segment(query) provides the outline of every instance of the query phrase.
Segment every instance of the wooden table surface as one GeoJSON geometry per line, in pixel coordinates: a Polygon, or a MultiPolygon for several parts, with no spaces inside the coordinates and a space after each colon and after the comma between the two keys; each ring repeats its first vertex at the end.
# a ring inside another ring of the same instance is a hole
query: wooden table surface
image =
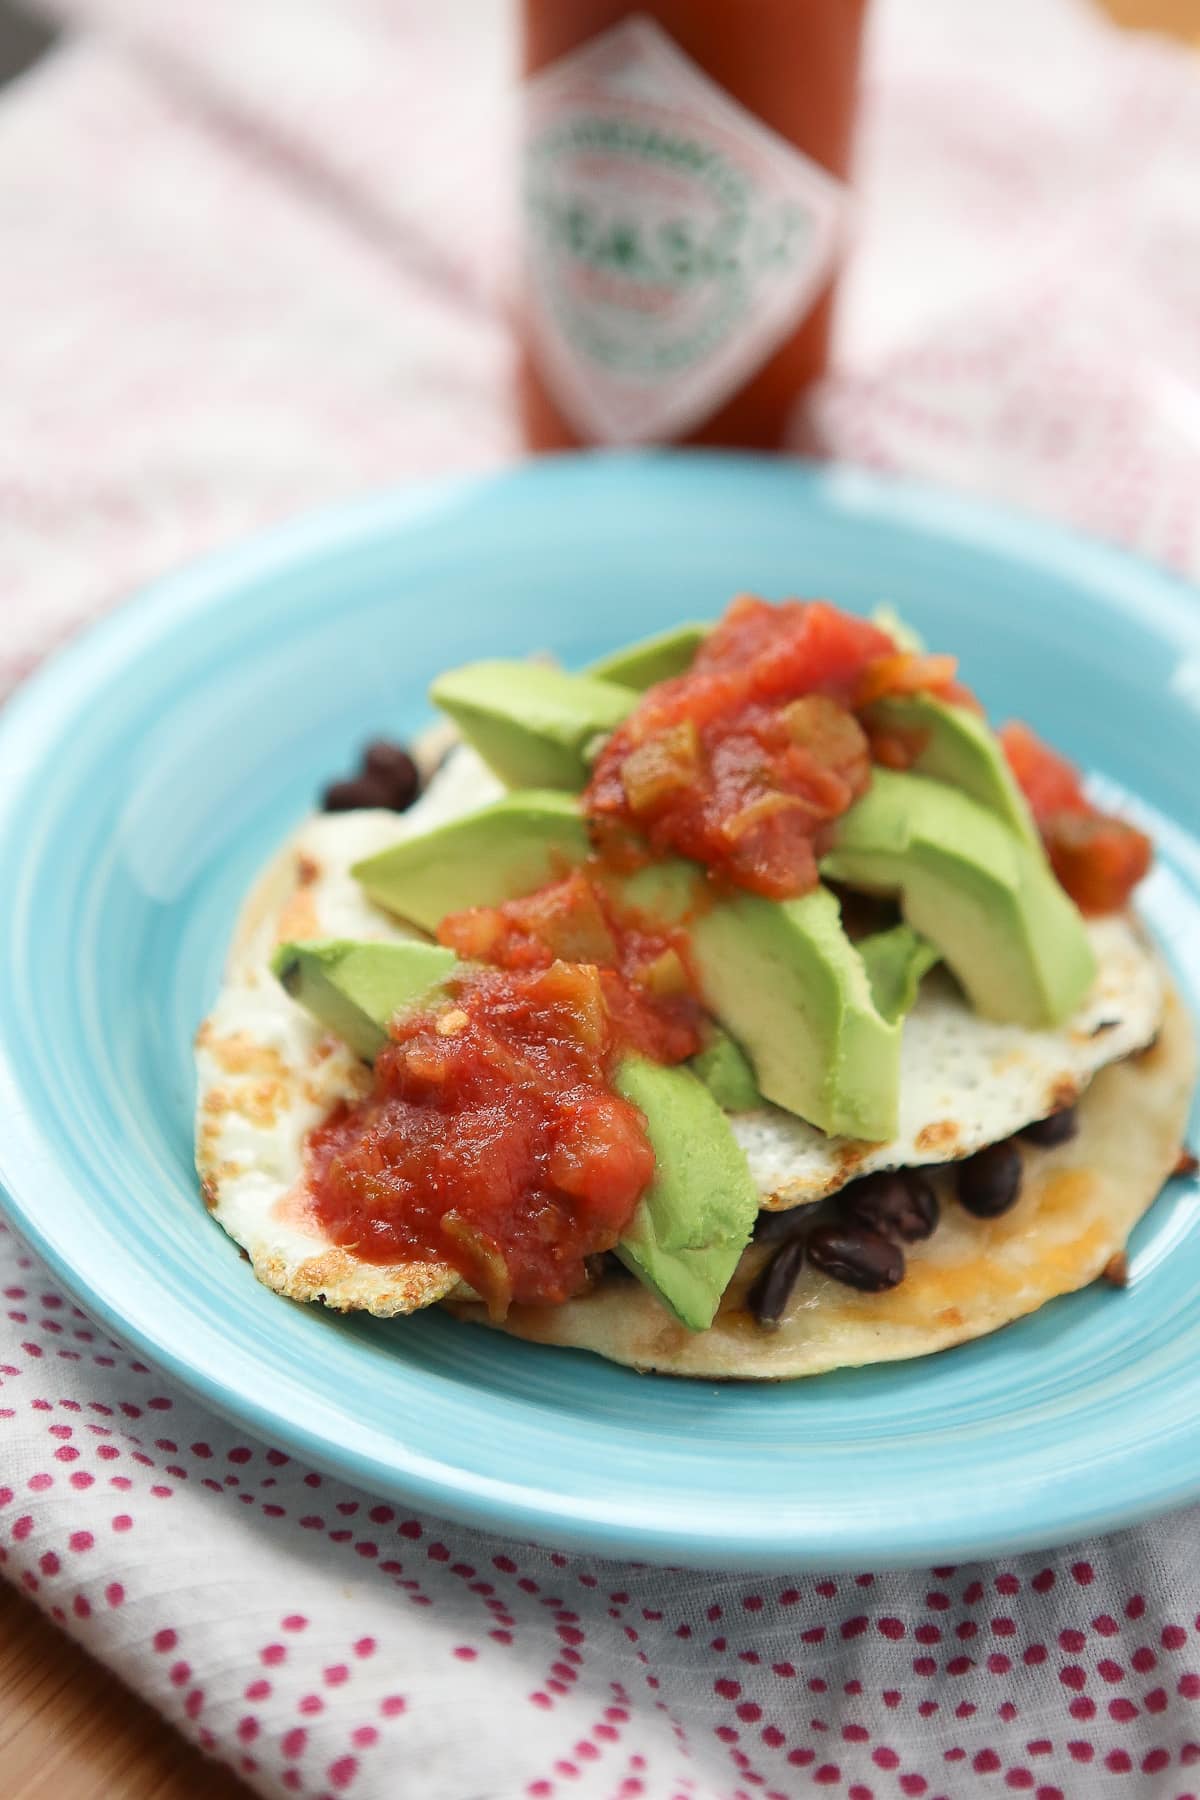
{"type": "MultiPolygon", "coordinates": [[[[30,1602],[0,1579],[0,1763],[2,1800],[244,1800],[250,1800],[249,1791],[228,1772],[185,1746],[173,1730],[43,1618],[30,1602]]],[[[1200,0],[1102,0],[1107,9],[1121,24],[1163,30],[1200,45],[1200,0]]]]}
{"type": "Polygon", "coordinates": [[[0,1792],[5,1800],[251,1800],[248,1790],[225,1769],[193,1752],[170,1727],[52,1625],[16,1590],[0,1579],[0,1792]]]}

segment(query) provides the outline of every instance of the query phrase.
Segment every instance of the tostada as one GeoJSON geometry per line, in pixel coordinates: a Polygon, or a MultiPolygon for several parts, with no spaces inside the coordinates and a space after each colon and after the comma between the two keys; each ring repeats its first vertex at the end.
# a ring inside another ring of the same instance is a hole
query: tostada
{"type": "Polygon", "coordinates": [[[444,674],[431,693],[453,728],[408,754],[382,743],[273,859],[243,906],[220,993],[198,1036],[197,1164],[207,1205],[268,1286],[293,1299],[392,1317],[437,1304],[474,1323],[653,1370],[698,1377],[785,1378],[922,1354],[983,1334],[1103,1275],[1119,1284],[1127,1235],[1176,1167],[1195,1074],[1191,1028],[1165,967],[1131,907],[1152,847],[1135,825],[1097,809],[1074,768],[1022,723],[994,732],[949,655],[928,652],[893,615],[864,619],[828,604],[738,597],[715,624],[686,624],[574,674],[543,662],[477,662],[444,674]]]}

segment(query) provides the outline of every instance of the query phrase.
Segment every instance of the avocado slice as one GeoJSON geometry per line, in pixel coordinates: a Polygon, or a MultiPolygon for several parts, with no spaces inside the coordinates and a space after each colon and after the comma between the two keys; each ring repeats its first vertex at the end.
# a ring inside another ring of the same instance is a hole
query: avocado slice
{"type": "MultiPolygon", "coordinates": [[[[723,1112],[698,1080],[684,1068],[666,1068],[631,1053],[620,1061],[614,1086],[644,1113],[657,1170],[617,1251],[628,1267],[690,1329],[707,1329],[749,1236],[758,1210],[758,1192],[723,1112]]],[[[370,1062],[388,1042],[388,1029],[394,1017],[439,995],[457,963],[452,951],[419,942],[325,940],[280,945],[271,966],[290,995],[370,1062]]]]}
{"type": "Polygon", "coordinates": [[[968,709],[925,694],[883,699],[868,709],[866,716],[869,726],[920,735],[925,741],[913,764],[914,771],[958,788],[993,814],[1041,856],[1041,841],[1029,806],[1012,773],[998,739],[982,717],[968,709]]]}
{"type": "Polygon", "coordinates": [[[841,926],[839,902],[827,888],[820,887],[797,899],[778,903],[750,893],[734,894],[696,915],[690,929],[690,942],[705,1002],[748,1052],[762,1096],[829,1133],[879,1141],[893,1136],[898,1127],[901,1021],[886,1019],[876,1006],[863,960],[841,926]]]}
{"type": "Polygon", "coordinates": [[[708,1040],[700,1051],[690,1059],[688,1066],[703,1083],[717,1104],[726,1112],[734,1113],[753,1110],[764,1105],[763,1098],[755,1080],[752,1064],[740,1046],[723,1028],[714,1024],[711,1028],[708,1040]]]}
{"type": "Polygon", "coordinates": [[[684,673],[690,666],[697,651],[711,629],[710,625],[698,622],[687,622],[676,627],[626,646],[590,665],[587,673],[592,677],[619,684],[641,693],[656,683],[684,673]]]}
{"type": "Polygon", "coordinates": [[[876,769],[870,790],[839,820],[834,849],[821,860],[822,874],[870,892],[898,894],[905,920],[937,947],[977,1011],[989,1017],[1036,1028],[1062,1024],[1079,1005],[1095,977],[1095,960],[1079,913],[1058,884],[1043,858],[984,806],[956,788],[925,776],[876,769]]]}
{"type": "Polygon", "coordinates": [[[398,1014],[436,996],[453,969],[456,958],[451,950],[417,941],[357,941],[340,939],[282,943],[271,958],[272,970],[290,996],[348,1044],[363,1059],[370,1062],[387,1043],[390,1021],[398,1014]]]}
{"type": "Polygon", "coordinates": [[[889,1021],[901,1019],[913,1008],[922,978],[940,959],[939,951],[904,922],[890,929],[875,933],[857,941],[856,947],[865,965],[875,1005],[883,1017],[889,1021]]]}
{"type": "MultiPolygon", "coordinates": [[[[854,944],[865,966],[875,1007],[888,1023],[903,1019],[914,1006],[922,977],[941,959],[938,950],[903,923],[857,940],[854,944]]],[[[753,1067],[743,1048],[720,1026],[713,1024],[707,1042],[688,1064],[723,1110],[733,1114],[763,1107],[764,1099],[756,1083],[753,1067]]]]}
{"type": "Polygon", "coordinates": [[[900,1020],[888,1020],[877,1010],[864,962],[842,927],[838,899],[825,887],[782,903],[737,889],[717,899],[696,865],[676,860],[648,866],[629,877],[609,878],[620,905],[686,931],[705,1005],[747,1051],[761,1095],[827,1132],[878,1141],[894,1135],[898,1121],[900,1020]]]}
{"type": "Polygon", "coordinates": [[[707,1330],[749,1238],[759,1209],[759,1196],[744,1155],[720,1106],[697,1077],[683,1067],[667,1067],[633,1054],[620,1062],[614,1085],[645,1117],[656,1160],[656,1173],[616,1251],[622,1262],[663,1300],[688,1329],[707,1330]]]}
{"type": "Polygon", "coordinates": [[[877,605],[870,615],[872,623],[890,636],[898,651],[915,654],[923,654],[926,648],[925,641],[917,631],[905,621],[894,606],[886,601],[877,605]]]}
{"type": "Polygon", "coordinates": [[[591,850],[587,828],[576,801],[560,791],[531,789],[512,793],[474,813],[404,840],[354,865],[351,871],[372,901],[432,934],[447,914],[471,906],[490,906],[534,891],[582,864],[591,850]]]}
{"type": "Polygon", "coordinates": [[[535,787],[581,790],[589,776],[589,754],[599,739],[621,722],[637,702],[633,689],[526,660],[474,662],[443,674],[431,685],[431,697],[451,718],[497,776],[510,788],[535,787]]]}

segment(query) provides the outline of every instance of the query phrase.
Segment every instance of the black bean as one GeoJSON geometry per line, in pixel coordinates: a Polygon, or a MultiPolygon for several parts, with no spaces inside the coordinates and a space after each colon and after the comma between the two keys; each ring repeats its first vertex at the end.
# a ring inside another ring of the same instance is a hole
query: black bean
{"type": "Polygon", "coordinates": [[[1051,1147],[1067,1142],[1076,1136],[1078,1129],[1078,1119],[1074,1106],[1066,1106],[1042,1119],[1031,1123],[1022,1129],[1019,1134],[1025,1140],[1040,1147],[1051,1147]]]}
{"type": "Polygon", "coordinates": [[[836,1197],[845,1216],[899,1243],[912,1243],[929,1237],[937,1225],[940,1212],[939,1202],[928,1181],[919,1171],[893,1171],[871,1174],[851,1184],[836,1197]]]}
{"type": "Polygon", "coordinates": [[[406,810],[416,799],[420,790],[420,775],[413,757],[403,745],[387,739],[377,739],[367,746],[361,762],[364,774],[380,784],[390,795],[389,806],[398,812],[406,810]]]}
{"type": "Polygon", "coordinates": [[[326,812],[341,812],[371,808],[390,808],[389,791],[373,778],[365,775],[354,779],[337,781],[331,784],[324,790],[321,800],[322,810],[326,812]]]}
{"type": "Polygon", "coordinates": [[[879,1232],[853,1222],[824,1224],[814,1229],[808,1240],[808,1251],[811,1262],[824,1273],[844,1284],[868,1292],[881,1292],[897,1286],[904,1278],[905,1258],[901,1248],[879,1232]]]}
{"type": "Polygon", "coordinates": [[[1019,1198],[1022,1178],[1022,1165],[1019,1151],[1012,1139],[988,1147],[958,1165],[956,1173],[956,1188],[958,1199],[967,1211],[980,1218],[996,1217],[1009,1210],[1019,1198]]]}
{"type": "Polygon", "coordinates": [[[799,1205],[779,1210],[760,1210],[755,1223],[753,1234],[756,1243],[772,1244],[786,1241],[807,1229],[818,1203],[803,1203],[799,1205]]]}
{"type": "Polygon", "coordinates": [[[761,1326],[768,1328],[777,1327],[803,1265],[805,1252],[805,1239],[795,1236],[781,1246],[759,1272],[747,1294],[746,1305],[761,1326]]]}

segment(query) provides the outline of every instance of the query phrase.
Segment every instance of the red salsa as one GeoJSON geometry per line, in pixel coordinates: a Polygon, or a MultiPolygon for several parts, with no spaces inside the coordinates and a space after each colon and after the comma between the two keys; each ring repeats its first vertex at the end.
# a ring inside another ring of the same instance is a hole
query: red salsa
{"type": "Polygon", "coordinates": [[[541,969],[557,959],[596,965],[605,1007],[621,1044],[661,1063],[675,1064],[697,1053],[705,1039],[705,1017],[689,967],[686,932],[669,930],[641,917],[617,914],[599,879],[599,865],[576,872],[528,897],[493,908],[475,908],[447,917],[438,930],[439,941],[467,960],[483,961],[508,970],[541,969]]]}
{"type": "Polygon", "coordinates": [[[586,1286],[585,1258],[616,1245],[655,1169],[642,1114],[612,1090],[609,1077],[619,1038],[595,966],[552,962],[548,967],[519,972],[481,969],[460,975],[445,1006],[396,1020],[390,1045],[377,1058],[372,1093],[354,1108],[341,1107],[308,1139],[309,1187],[317,1216],[330,1241],[373,1263],[444,1262],[454,1267],[501,1317],[511,1303],[559,1303],[586,1286]]]}
{"type": "Polygon", "coordinates": [[[689,672],[651,688],[625,723],[614,733],[597,761],[584,803],[602,854],[640,841],[655,855],[679,854],[704,864],[714,878],[775,898],[799,896],[818,885],[817,860],[831,842],[831,827],[870,783],[871,745],[855,710],[889,694],[953,689],[955,659],[903,653],[881,628],[821,601],[772,604],[747,596],[735,600],[696,655],[689,672]]]}
{"type": "Polygon", "coordinates": [[[1082,911],[1094,914],[1117,910],[1126,904],[1133,889],[1148,871],[1153,853],[1150,840],[1132,825],[1093,806],[1085,796],[1078,771],[1022,722],[1011,722],[999,733],[1007,760],[1030,805],[1057,878],[1082,911]]]}

